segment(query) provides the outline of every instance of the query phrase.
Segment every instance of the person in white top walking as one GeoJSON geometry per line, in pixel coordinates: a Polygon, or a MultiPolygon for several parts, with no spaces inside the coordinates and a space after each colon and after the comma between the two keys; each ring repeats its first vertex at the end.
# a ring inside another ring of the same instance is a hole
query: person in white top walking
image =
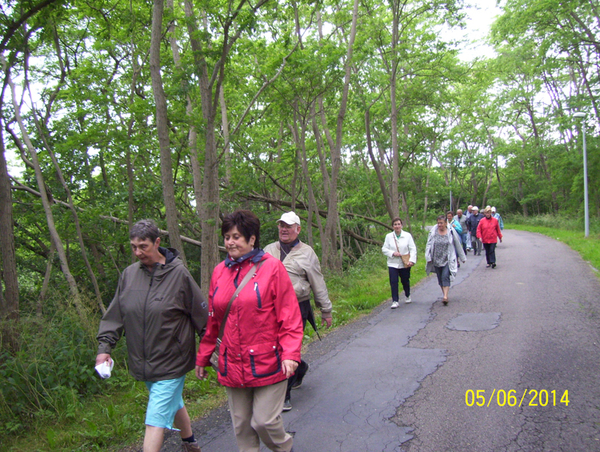
{"type": "Polygon", "coordinates": [[[417,263],[417,249],[411,234],[403,230],[403,222],[398,216],[392,220],[393,232],[386,235],[382,251],[387,258],[392,299],[391,309],[396,309],[399,305],[399,280],[400,280],[406,297],[405,302],[408,303],[412,302],[410,295],[410,268],[417,263]]]}

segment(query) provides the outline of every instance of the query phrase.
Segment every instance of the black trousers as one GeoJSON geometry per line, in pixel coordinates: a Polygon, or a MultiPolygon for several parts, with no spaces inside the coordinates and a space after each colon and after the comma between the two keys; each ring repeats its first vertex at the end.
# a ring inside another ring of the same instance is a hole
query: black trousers
{"type": "MultiPolygon", "coordinates": [[[[292,376],[288,378],[287,383],[288,381],[286,392],[285,400],[290,400],[292,387],[297,380],[302,380],[308,369],[308,364],[302,359],[296,371],[292,376]]],[[[303,324],[303,331],[304,331],[309,314],[309,313],[312,308],[310,304],[310,299],[299,303],[303,324]]]]}
{"type": "Polygon", "coordinates": [[[488,265],[489,265],[496,262],[495,250],[497,243],[484,243],[483,245],[485,249],[486,255],[486,261],[488,265]]]}
{"type": "Polygon", "coordinates": [[[410,267],[406,268],[400,268],[388,267],[389,273],[389,278],[391,290],[392,298],[393,301],[399,301],[399,291],[398,284],[400,279],[406,297],[410,297],[410,267]]]}

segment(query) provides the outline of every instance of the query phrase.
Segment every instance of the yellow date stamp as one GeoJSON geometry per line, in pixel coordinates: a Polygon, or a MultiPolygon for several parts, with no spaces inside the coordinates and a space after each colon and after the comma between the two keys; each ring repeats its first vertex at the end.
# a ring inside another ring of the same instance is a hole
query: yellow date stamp
{"type": "Polygon", "coordinates": [[[527,406],[534,407],[543,406],[541,407],[563,405],[568,407],[569,403],[569,397],[568,390],[561,391],[541,389],[542,390],[530,389],[526,389],[518,392],[514,389],[509,390],[499,389],[493,389],[492,392],[481,389],[476,390],[468,389],[465,394],[465,402],[467,406],[489,407],[491,405],[515,407],[527,406]]]}

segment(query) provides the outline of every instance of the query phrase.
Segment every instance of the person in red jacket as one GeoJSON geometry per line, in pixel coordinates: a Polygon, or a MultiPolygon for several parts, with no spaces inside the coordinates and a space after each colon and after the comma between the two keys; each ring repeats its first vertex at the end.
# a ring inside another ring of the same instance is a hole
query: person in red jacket
{"type": "Polygon", "coordinates": [[[209,291],[209,316],[206,333],[200,344],[196,361],[196,376],[201,379],[206,378],[211,355],[215,349],[221,326],[225,322],[219,349],[217,380],[226,387],[231,417],[239,451],[259,452],[261,440],[271,451],[290,452],[293,444],[292,436],[285,431],[281,414],[285,397],[288,378],[294,374],[301,360],[301,350],[303,335],[303,325],[298,301],[288,273],[281,262],[260,248],[260,222],[254,213],[246,210],[238,210],[224,218],[221,229],[228,255],[213,271],[209,291]],[[257,271],[234,298],[234,293],[255,265],[257,271]],[[232,299],[229,313],[225,319],[227,307],[232,299]]]}
{"type": "Polygon", "coordinates": [[[496,261],[495,250],[498,239],[502,243],[502,233],[497,219],[492,216],[492,212],[490,207],[487,207],[484,211],[484,218],[479,221],[476,234],[477,238],[481,240],[484,246],[486,253],[486,257],[487,267],[496,268],[496,261]]]}

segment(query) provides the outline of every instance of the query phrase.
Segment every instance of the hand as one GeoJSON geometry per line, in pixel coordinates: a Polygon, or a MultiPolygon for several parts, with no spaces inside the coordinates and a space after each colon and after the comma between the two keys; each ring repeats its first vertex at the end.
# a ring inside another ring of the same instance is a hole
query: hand
{"type": "Polygon", "coordinates": [[[411,267],[415,265],[415,263],[411,261],[409,261],[408,266],[409,267],[411,267]]]}
{"type": "Polygon", "coordinates": [[[399,257],[402,255],[398,252],[393,252],[393,257],[399,257]]]}
{"type": "Polygon", "coordinates": [[[292,376],[296,370],[299,364],[299,363],[293,360],[284,360],[282,363],[282,371],[285,375],[287,379],[288,378],[292,376]]]}
{"type": "Polygon", "coordinates": [[[332,317],[322,317],[322,320],[321,325],[327,328],[330,328],[332,325],[332,317]]]}
{"type": "Polygon", "coordinates": [[[97,355],[96,359],[96,363],[95,365],[97,366],[105,362],[108,362],[109,365],[111,365],[112,361],[110,354],[106,353],[101,353],[97,355]]]}
{"type": "Polygon", "coordinates": [[[200,366],[196,366],[195,369],[195,373],[198,379],[203,380],[208,377],[208,373],[205,367],[200,366]]]}
{"type": "Polygon", "coordinates": [[[502,242],[502,238],[499,238],[500,242],[501,244],[502,242]]]}

